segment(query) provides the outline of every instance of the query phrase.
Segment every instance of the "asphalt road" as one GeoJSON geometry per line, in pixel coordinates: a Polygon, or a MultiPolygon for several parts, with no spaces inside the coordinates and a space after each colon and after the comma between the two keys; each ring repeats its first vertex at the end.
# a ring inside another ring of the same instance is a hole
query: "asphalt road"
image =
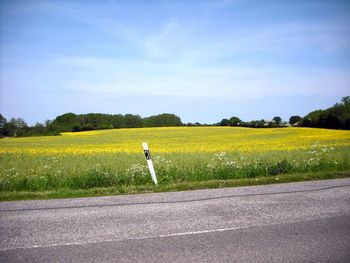
{"type": "Polygon", "coordinates": [[[181,192],[89,198],[33,201],[0,202],[0,262],[350,262],[350,179],[341,179],[300,183],[181,192]]]}

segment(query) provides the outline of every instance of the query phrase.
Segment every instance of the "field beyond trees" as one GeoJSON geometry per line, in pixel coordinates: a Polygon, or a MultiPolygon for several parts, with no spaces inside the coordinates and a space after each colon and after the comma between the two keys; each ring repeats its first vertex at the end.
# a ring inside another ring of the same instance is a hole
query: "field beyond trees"
{"type": "Polygon", "coordinates": [[[231,185],[224,183],[234,180],[248,180],[253,183],[284,180],[293,181],[293,176],[339,172],[343,174],[350,170],[350,131],[309,128],[291,128],[257,129],[234,127],[168,127],[163,128],[114,129],[73,133],[64,133],[60,136],[44,137],[9,138],[0,140],[0,199],[13,199],[25,192],[34,197],[44,193],[64,192],[68,197],[70,192],[80,192],[84,195],[103,193],[120,193],[195,188],[199,185],[203,187],[231,185]],[[141,145],[144,141],[148,142],[160,186],[153,186],[146,164],[141,145]],[[100,189],[110,189],[104,192],[100,189]]]}

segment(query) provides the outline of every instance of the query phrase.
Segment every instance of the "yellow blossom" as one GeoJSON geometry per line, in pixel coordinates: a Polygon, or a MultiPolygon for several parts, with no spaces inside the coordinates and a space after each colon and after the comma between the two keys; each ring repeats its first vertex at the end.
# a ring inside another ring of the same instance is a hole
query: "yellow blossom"
{"type": "Polygon", "coordinates": [[[13,153],[39,155],[43,154],[50,155],[68,154],[72,155],[106,153],[138,153],[142,151],[141,146],[142,142],[147,141],[153,153],[206,153],[229,152],[238,152],[247,153],[277,151],[288,151],[305,150],[309,149],[312,144],[318,142],[329,147],[350,146],[350,131],[307,128],[293,128],[257,129],[234,127],[167,127],[165,128],[149,128],[104,130],[73,133],[64,133],[60,136],[17,138],[7,138],[0,140],[0,153],[13,153]]]}

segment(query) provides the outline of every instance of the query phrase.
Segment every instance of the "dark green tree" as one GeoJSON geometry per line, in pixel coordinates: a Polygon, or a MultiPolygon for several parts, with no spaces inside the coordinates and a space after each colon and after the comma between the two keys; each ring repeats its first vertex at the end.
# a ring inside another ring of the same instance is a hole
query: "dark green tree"
{"type": "Polygon", "coordinates": [[[122,128],[126,127],[126,122],[125,124],[124,116],[120,114],[117,114],[112,116],[111,124],[112,124],[114,128],[122,128]]]}
{"type": "Polygon", "coordinates": [[[30,135],[42,135],[46,133],[46,129],[44,125],[40,123],[36,123],[33,127],[31,127],[29,134],[30,135]]]}
{"type": "Polygon", "coordinates": [[[229,122],[229,125],[232,126],[237,126],[242,122],[239,118],[234,116],[235,117],[231,117],[228,122],[229,122]]]}
{"type": "Polygon", "coordinates": [[[319,127],[319,123],[320,117],[323,111],[321,110],[317,110],[312,112],[311,112],[304,117],[302,121],[302,126],[311,127],[319,127]]]}
{"type": "Polygon", "coordinates": [[[7,122],[4,126],[4,136],[8,137],[15,136],[17,127],[12,123],[11,122],[7,122]]]}
{"type": "Polygon", "coordinates": [[[282,121],[281,117],[277,116],[276,115],[273,119],[274,123],[278,125],[282,122],[282,121]]]}
{"type": "Polygon", "coordinates": [[[0,116],[0,138],[5,136],[5,126],[7,122],[7,120],[1,113],[0,116]]]}
{"type": "Polygon", "coordinates": [[[142,121],[141,117],[138,115],[137,115],[128,114],[124,115],[124,120],[126,128],[137,128],[142,127],[143,124],[142,121]]]}
{"type": "Polygon", "coordinates": [[[299,116],[291,116],[289,120],[289,122],[292,126],[293,125],[301,121],[303,119],[299,116]]]}
{"type": "Polygon", "coordinates": [[[229,126],[229,120],[227,119],[222,119],[220,123],[220,126],[229,126]]]}
{"type": "Polygon", "coordinates": [[[52,129],[58,132],[68,132],[76,130],[80,130],[79,129],[81,125],[79,121],[78,119],[77,121],[77,115],[73,113],[66,113],[55,118],[51,124],[52,129]]]}
{"type": "Polygon", "coordinates": [[[343,105],[346,105],[344,106],[349,105],[350,105],[350,96],[345,96],[347,97],[343,97],[341,101],[342,101],[343,105]]]}
{"type": "Polygon", "coordinates": [[[314,111],[305,116],[301,122],[301,126],[310,127],[330,128],[333,129],[350,129],[350,97],[348,96],[342,98],[341,103],[336,103],[334,106],[324,110],[320,110],[314,111]]]}
{"type": "Polygon", "coordinates": [[[144,125],[144,126],[149,127],[158,127],[177,126],[182,126],[181,118],[173,114],[165,113],[164,114],[156,115],[148,117],[143,119],[144,125]]]}

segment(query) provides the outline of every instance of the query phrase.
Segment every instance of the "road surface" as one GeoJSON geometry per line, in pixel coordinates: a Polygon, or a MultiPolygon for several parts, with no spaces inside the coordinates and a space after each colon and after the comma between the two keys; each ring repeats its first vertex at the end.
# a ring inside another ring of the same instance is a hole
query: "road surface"
{"type": "Polygon", "coordinates": [[[0,202],[0,262],[350,262],[350,179],[333,180],[234,188],[180,192],[147,194],[107,197],[7,202],[0,202]]]}

